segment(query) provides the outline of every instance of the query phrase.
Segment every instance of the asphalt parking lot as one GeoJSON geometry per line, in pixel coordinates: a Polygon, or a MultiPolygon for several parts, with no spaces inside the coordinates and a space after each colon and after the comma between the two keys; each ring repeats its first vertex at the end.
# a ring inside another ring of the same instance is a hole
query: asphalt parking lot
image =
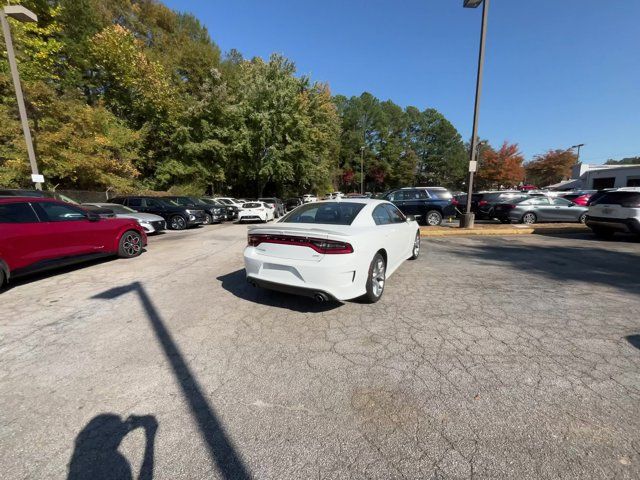
{"type": "Polygon", "coordinates": [[[147,252],[137,259],[104,261],[19,282],[0,295],[0,479],[127,478],[128,471],[156,479],[253,478],[285,479],[330,478],[568,478],[640,478],[640,243],[629,239],[600,243],[589,235],[445,238],[424,240],[421,259],[405,263],[388,281],[383,299],[377,304],[315,304],[311,300],[253,289],[245,283],[242,259],[247,227],[228,224],[152,237],[147,252]]]}

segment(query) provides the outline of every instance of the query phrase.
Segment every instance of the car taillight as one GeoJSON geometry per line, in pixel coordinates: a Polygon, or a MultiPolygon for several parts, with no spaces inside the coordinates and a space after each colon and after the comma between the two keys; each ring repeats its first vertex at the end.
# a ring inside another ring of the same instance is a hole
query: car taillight
{"type": "Polygon", "coordinates": [[[454,199],[451,200],[451,204],[455,206],[458,206],[459,204],[458,200],[454,198],[454,199]]]}
{"type": "Polygon", "coordinates": [[[583,195],[578,197],[573,200],[573,203],[583,206],[586,206],[588,203],[589,199],[591,195],[583,195]]]}
{"type": "Polygon", "coordinates": [[[348,243],[311,237],[301,237],[282,235],[258,234],[248,234],[248,246],[256,247],[263,243],[267,243],[285,245],[293,245],[311,248],[319,253],[326,254],[349,254],[354,252],[352,245],[348,243]]]}
{"type": "Polygon", "coordinates": [[[488,204],[488,201],[484,200],[480,200],[478,203],[478,206],[484,206],[488,204]]]}

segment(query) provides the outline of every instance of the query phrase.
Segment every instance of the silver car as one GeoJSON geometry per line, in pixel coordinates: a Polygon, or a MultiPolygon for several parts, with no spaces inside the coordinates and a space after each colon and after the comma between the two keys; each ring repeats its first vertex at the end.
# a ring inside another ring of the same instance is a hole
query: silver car
{"type": "Polygon", "coordinates": [[[144,229],[147,234],[151,234],[160,232],[166,229],[166,222],[163,217],[153,214],[138,212],[130,208],[123,205],[112,203],[85,203],[82,205],[94,206],[113,211],[113,212],[117,218],[125,218],[137,220],[140,226],[144,229]]]}
{"type": "Polygon", "coordinates": [[[502,203],[495,206],[493,215],[503,223],[518,223],[533,224],[539,222],[575,222],[584,223],[585,221],[588,208],[581,206],[562,198],[552,198],[540,196],[514,199],[509,203],[502,203]]]}

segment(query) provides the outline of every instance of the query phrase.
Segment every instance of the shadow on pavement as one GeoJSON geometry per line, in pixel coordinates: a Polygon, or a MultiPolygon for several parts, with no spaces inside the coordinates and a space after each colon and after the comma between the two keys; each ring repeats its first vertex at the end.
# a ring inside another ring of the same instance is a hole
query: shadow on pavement
{"type": "Polygon", "coordinates": [[[145,310],[149,321],[158,341],[162,347],[166,357],[169,362],[175,377],[189,406],[193,417],[207,446],[211,459],[224,479],[247,479],[251,478],[248,470],[243,463],[215,412],[207,400],[197,380],[192,373],[181,352],[164,323],[161,317],[144,288],[138,281],[127,285],[110,289],[91,298],[110,300],[129,293],[137,294],[145,310]]]}
{"type": "Polygon", "coordinates": [[[640,335],[636,334],[637,335],[630,335],[624,338],[632,345],[632,346],[638,349],[640,349],[640,335]]]}
{"type": "Polygon", "coordinates": [[[281,308],[303,313],[319,313],[332,310],[341,306],[341,302],[331,301],[320,303],[311,298],[277,292],[251,286],[246,280],[246,274],[244,269],[242,269],[216,278],[220,281],[223,288],[241,299],[264,305],[281,308]]]}
{"type": "Polygon", "coordinates": [[[137,478],[141,480],[149,480],[153,479],[154,457],[154,445],[157,428],[157,422],[154,416],[131,416],[124,421],[118,415],[110,413],[95,416],[76,437],[74,451],[69,466],[69,472],[67,480],[82,480],[86,479],[99,480],[134,480],[130,463],[118,449],[124,438],[132,431],[138,428],[143,428],[145,432],[145,447],[143,461],[137,478]]]}
{"type": "Polygon", "coordinates": [[[542,277],[560,281],[578,281],[599,284],[624,290],[630,293],[640,294],[640,279],[638,273],[638,265],[640,265],[640,253],[631,253],[600,248],[590,244],[584,247],[564,246],[555,245],[548,246],[512,243],[502,240],[497,244],[482,243],[477,246],[464,246],[451,251],[452,254],[472,261],[509,264],[517,270],[538,275],[542,277]]]}
{"type": "Polygon", "coordinates": [[[79,270],[90,267],[117,260],[117,256],[104,256],[92,259],[60,267],[58,267],[15,278],[11,278],[10,282],[6,284],[2,292],[28,285],[34,282],[79,270]]]}

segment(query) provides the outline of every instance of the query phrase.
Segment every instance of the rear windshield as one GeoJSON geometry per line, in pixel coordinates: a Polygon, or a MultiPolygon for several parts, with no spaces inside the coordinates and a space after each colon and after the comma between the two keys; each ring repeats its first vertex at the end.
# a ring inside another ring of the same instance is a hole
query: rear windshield
{"type": "Polygon", "coordinates": [[[256,208],[260,208],[264,206],[260,203],[244,203],[242,206],[242,208],[249,209],[256,208]]]}
{"type": "Polygon", "coordinates": [[[451,193],[447,190],[442,190],[438,189],[434,190],[430,189],[427,189],[427,191],[432,198],[434,198],[444,200],[449,200],[453,197],[451,193]]]}
{"type": "Polygon", "coordinates": [[[590,204],[594,205],[603,204],[619,205],[625,207],[632,207],[630,208],[640,207],[640,192],[609,192],[596,199],[595,201],[590,204]]]}
{"type": "Polygon", "coordinates": [[[309,223],[322,224],[345,225],[350,225],[361,210],[366,205],[362,203],[342,202],[324,202],[320,203],[312,203],[301,206],[284,217],[281,221],[283,223],[309,223]]]}

